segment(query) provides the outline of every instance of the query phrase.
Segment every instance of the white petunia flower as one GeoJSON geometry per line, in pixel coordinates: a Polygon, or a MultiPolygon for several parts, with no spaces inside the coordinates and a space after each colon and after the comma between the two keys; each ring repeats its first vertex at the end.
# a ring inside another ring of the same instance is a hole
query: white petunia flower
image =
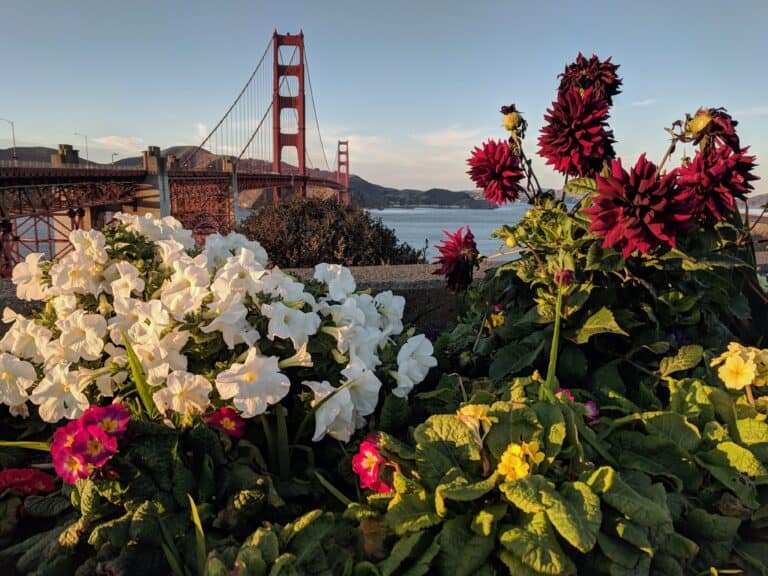
{"type": "Polygon", "coordinates": [[[259,242],[249,240],[241,234],[232,232],[225,236],[218,234],[212,234],[206,237],[204,253],[207,253],[209,260],[209,266],[213,269],[223,266],[228,259],[233,256],[239,256],[242,252],[247,251],[251,252],[257,262],[263,266],[267,265],[268,257],[266,252],[259,242]]]}
{"type": "Polygon", "coordinates": [[[77,299],[74,294],[61,294],[51,299],[50,303],[54,310],[58,319],[69,315],[78,309],[77,299]]]}
{"type": "Polygon", "coordinates": [[[180,221],[172,216],[167,216],[162,218],[160,223],[162,237],[161,240],[171,240],[179,243],[187,250],[194,248],[196,244],[192,230],[185,229],[180,221]]]}
{"type": "Polygon", "coordinates": [[[83,252],[71,252],[52,265],[50,272],[51,280],[50,294],[89,294],[97,296],[103,291],[103,272],[102,265],[83,252]]]}
{"type": "Polygon", "coordinates": [[[47,287],[43,285],[43,272],[39,265],[39,260],[45,256],[41,253],[30,253],[26,257],[24,262],[21,262],[15,266],[12,272],[12,280],[16,287],[16,294],[19,299],[30,301],[36,301],[43,300],[47,294],[47,287]]]}
{"type": "Polygon", "coordinates": [[[305,381],[301,384],[308,386],[315,395],[311,405],[314,409],[315,417],[315,431],[312,441],[320,441],[326,434],[341,441],[348,442],[356,427],[353,402],[349,390],[345,388],[335,388],[328,382],[305,381]]]}
{"type": "Polygon", "coordinates": [[[214,295],[214,300],[227,300],[233,293],[248,294],[255,297],[260,290],[259,280],[267,273],[262,264],[255,258],[254,253],[249,250],[241,250],[239,255],[229,257],[223,266],[219,268],[211,285],[211,291],[214,295]]]}
{"type": "Polygon", "coordinates": [[[52,337],[51,331],[47,328],[18,314],[14,323],[9,329],[0,341],[0,351],[8,352],[17,357],[27,359],[39,364],[45,360],[44,351],[52,337]]]}
{"type": "Polygon", "coordinates": [[[248,311],[242,301],[242,294],[236,292],[227,302],[213,302],[207,305],[211,313],[205,316],[213,316],[212,321],[207,325],[200,328],[203,333],[210,333],[216,331],[221,332],[222,338],[230,350],[240,343],[246,343],[250,348],[260,337],[260,333],[248,323],[247,318],[248,311]]]}
{"type": "Polygon", "coordinates": [[[57,327],[62,331],[59,340],[65,351],[65,356],[68,362],[76,362],[81,359],[90,360],[100,359],[104,344],[104,338],[107,332],[107,323],[104,317],[98,314],[89,314],[82,310],[77,310],[67,317],[61,318],[56,322],[57,327]]]}
{"type": "Polygon", "coordinates": [[[347,379],[341,383],[348,389],[356,411],[361,416],[367,416],[373,413],[378,403],[379,393],[382,383],[375,374],[370,370],[358,358],[353,358],[350,364],[340,373],[347,379]]]}
{"type": "Polygon", "coordinates": [[[166,379],[171,369],[168,359],[168,351],[161,345],[156,336],[154,337],[146,341],[131,341],[132,345],[136,354],[140,360],[147,379],[147,383],[151,386],[158,386],[166,379]]]}
{"type": "Polygon", "coordinates": [[[251,348],[248,353],[243,363],[233,363],[230,368],[218,374],[216,378],[216,386],[222,399],[234,399],[234,405],[242,414],[243,418],[250,418],[264,413],[269,405],[275,404],[288,394],[290,387],[290,379],[279,371],[278,357],[265,357],[259,355],[256,348],[251,348]]]}
{"type": "Polygon", "coordinates": [[[155,243],[156,261],[160,270],[167,270],[171,268],[173,262],[183,258],[188,258],[184,245],[177,241],[169,239],[170,240],[160,240],[155,243]]]}
{"type": "Polygon", "coordinates": [[[399,351],[397,356],[398,368],[396,376],[399,385],[391,392],[396,396],[405,398],[415,385],[423,381],[430,368],[437,365],[437,361],[433,356],[433,345],[422,333],[408,339],[399,351]]]}
{"type": "Polygon", "coordinates": [[[328,298],[337,301],[342,301],[351,293],[355,291],[356,287],[355,281],[349,269],[337,264],[320,263],[315,266],[314,278],[327,284],[329,289],[328,298]]]}
{"type": "Polygon", "coordinates": [[[381,328],[382,324],[383,323],[373,297],[368,294],[363,293],[361,294],[353,294],[348,297],[346,301],[354,300],[358,309],[363,312],[364,320],[364,325],[368,328],[381,328]]]}
{"type": "Polygon", "coordinates": [[[28,362],[21,360],[10,354],[2,353],[0,356],[0,403],[4,404],[10,407],[18,406],[25,403],[28,397],[27,391],[34,383],[37,377],[33,366],[28,362]]]}
{"type": "Polygon", "coordinates": [[[39,415],[43,421],[52,423],[64,418],[71,420],[78,418],[89,406],[88,399],[82,392],[77,374],[69,371],[69,364],[58,364],[51,369],[30,394],[30,400],[35,404],[39,405],[39,415]]]}
{"type": "Polygon", "coordinates": [[[187,314],[195,312],[200,309],[203,301],[208,294],[208,288],[210,281],[210,277],[206,267],[204,255],[200,255],[193,260],[178,260],[173,263],[173,274],[163,287],[160,299],[176,320],[182,321],[187,314]]]}
{"type": "Polygon", "coordinates": [[[178,370],[168,374],[166,387],[153,394],[153,399],[161,413],[165,413],[169,410],[188,416],[204,412],[210,403],[209,396],[213,386],[205,377],[184,371],[178,370]]]}
{"type": "Polygon", "coordinates": [[[103,233],[97,230],[84,230],[78,229],[71,232],[68,239],[74,248],[75,252],[82,253],[87,257],[100,264],[104,264],[108,262],[109,258],[105,248],[106,239],[103,233]]]}
{"type": "Polygon", "coordinates": [[[321,322],[320,317],[314,312],[307,313],[287,306],[280,302],[275,302],[271,304],[262,304],[261,313],[270,320],[268,326],[268,332],[267,336],[271,341],[276,337],[292,340],[295,350],[300,349],[308,340],[308,336],[316,334],[321,322]]]}
{"type": "Polygon", "coordinates": [[[120,261],[112,265],[105,270],[104,275],[108,282],[105,287],[108,292],[112,293],[114,298],[120,298],[127,299],[131,297],[132,293],[141,294],[145,286],[145,282],[141,277],[138,269],[127,261],[120,261]]]}
{"type": "Polygon", "coordinates": [[[366,366],[370,369],[374,369],[380,365],[381,361],[377,353],[382,337],[381,331],[375,328],[368,328],[360,326],[355,326],[341,334],[342,337],[338,344],[339,350],[344,353],[349,353],[350,358],[356,357],[366,366]]]}
{"type": "Polygon", "coordinates": [[[262,292],[282,299],[283,301],[296,302],[301,301],[309,303],[313,310],[317,303],[312,295],[304,291],[305,286],[290,275],[282,272],[277,266],[260,277],[257,283],[256,289],[256,293],[262,292]]]}
{"type": "Polygon", "coordinates": [[[394,294],[389,290],[377,294],[374,300],[380,314],[382,321],[382,332],[384,337],[399,335],[403,330],[402,320],[405,304],[405,298],[394,294]]]}

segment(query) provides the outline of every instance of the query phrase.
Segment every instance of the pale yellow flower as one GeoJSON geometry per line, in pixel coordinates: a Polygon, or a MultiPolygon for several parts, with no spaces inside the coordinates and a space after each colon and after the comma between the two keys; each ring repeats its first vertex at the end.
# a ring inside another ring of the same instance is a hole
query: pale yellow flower
{"type": "Polygon", "coordinates": [[[753,360],[745,360],[741,355],[734,355],[728,357],[718,371],[719,378],[724,382],[725,386],[731,389],[739,390],[751,384],[755,378],[756,372],[756,366],[753,360]]]}
{"type": "Polygon", "coordinates": [[[526,477],[530,471],[530,466],[525,460],[525,456],[520,445],[516,444],[510,444],[503,454],[497,468],[498,473],[510,482],[526,477]]]}

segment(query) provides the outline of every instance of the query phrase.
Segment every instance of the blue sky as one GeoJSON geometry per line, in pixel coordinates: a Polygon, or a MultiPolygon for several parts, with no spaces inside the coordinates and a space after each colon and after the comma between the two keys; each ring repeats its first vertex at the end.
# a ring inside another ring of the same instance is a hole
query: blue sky
{"type": "MultiPolygon", "coordinates": [[[[514,102],[530,122],[526,149],[534,153],[542,116],[556,94],[557,74],[580,52],[614,58],[624,79],[624,92],[616,98],[611,120],[619,153],[629,164],[644,150],[658,162],[666,147],[664,127],[701,106],[725,106],[738,121],[742,140],[758,157],[759,190],[768,192],[768,1],[764,0],[535,1],[365,0],[196,1],[156,0],[5,0],[0,15],[0,116],[15,121],[18,145],[51,145],[68,142],[82,148],[83,140],[72,133],[88,134],[91,160],[108,162],[113,152],[133,156],[148,145],[199,144],[199,131],[215,124],[234,98],[261,55],[274,29],[284,32],[304,31],[320,125],[332,158],[337,138],[349,138],[351,171],[379,184],[402,187],[470,189],[465,162],[473,146],[490,137],[504,138],[498,107],[514,102]]],[[[537,163],[543,184],[558,187],[563,179],[537,163]]],[[[0,147],[10,147],[10,127],[0,121],[0,147]]]]}

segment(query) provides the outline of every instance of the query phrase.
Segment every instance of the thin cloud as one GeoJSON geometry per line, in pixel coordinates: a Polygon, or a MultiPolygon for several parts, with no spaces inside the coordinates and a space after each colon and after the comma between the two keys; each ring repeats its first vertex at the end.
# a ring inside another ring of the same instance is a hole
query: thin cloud
{"type": "Polygon", "coordinates": [[[768,116],[768,106],[757,106],[755,107],[751,107],[740,109],[734,111],[734,115],[740,117],[757,117],[768,116]]]}
{"type": "Polygon", "coordinates": [[[629,105],[632,107],[646,107],[651,106],[657,103],[657,99],[651,98],[647,98],[649,99],[645,99],[637,101],[631,102],[629,105]]]}
{"type": "Polygon", "coordinates": [[[440,148],[466,147],[476,141],[481,135],[480,129],[469,129],[463,130],[456,127],[452,127],[447,129],[411,135],[411,138],[420,143],[426,146],[440,148]]]}
{"type": "Polygon", "coordinates": [[[194,123],[195,135],[198,140],[201,141],[208,136],[209,131],[207,127],[204,123],[200,122],[194,123]]]}
{"type": "Polygon", "coordinates": [[[101,145],[106,148],[115,149],[133,153],[140,152],[146,147],[143,139],[138,137],[128,137],[111,135],[94,138],[93,141],[101,145]]]}

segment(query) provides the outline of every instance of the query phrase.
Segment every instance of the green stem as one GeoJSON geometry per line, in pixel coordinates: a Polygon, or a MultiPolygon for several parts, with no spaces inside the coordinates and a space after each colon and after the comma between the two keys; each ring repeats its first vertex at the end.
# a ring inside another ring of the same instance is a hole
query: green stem
{"type": "Polygon", "coordinates": [[[555,319],[554,329],[551,346],[549,361],[546,378],[543,388],[539,389],[544,391],[540,395],[540,399],[554,400],[554,383],[557,364],[557,359],[559,344],[561,325],[563,298],[563,290],[561,286],[558,287],[556,302],[555,319]]]}
{"type": "Polygon", "coordinates": [[[353,502],[348,498],[334,486],[326,479],[315,469],[314,473],[316,477],[323,487],[324,487],[343,504],[347,507],[353,502]]]}
{"type": "Polygon", "coordinates": [[[24,441],[0,441],[0,447],[4,447],[26,449],[36,450],[40,451],[49,452],[50,450],[50,444],[44,442],[24,441]]]}
{"type": "Polygon", "coordinates": [[[270,470],[273,471],[278,468],[277,447],[273,431],[267,418],[266,414],[261,414],[260,419],[267,443],[269,456],[270,470]]]}
{"type": "Polygon", "coordinates": [[[281,405],[277,405],[275,410],[276,416],[276,425],[277,429],[276,440],[276,445],[279,475],[282,480],[286,480],[289,476],[290,472],[290,452],[288,440],[288,434],[286,420],[287,409],[281,405]]]}

